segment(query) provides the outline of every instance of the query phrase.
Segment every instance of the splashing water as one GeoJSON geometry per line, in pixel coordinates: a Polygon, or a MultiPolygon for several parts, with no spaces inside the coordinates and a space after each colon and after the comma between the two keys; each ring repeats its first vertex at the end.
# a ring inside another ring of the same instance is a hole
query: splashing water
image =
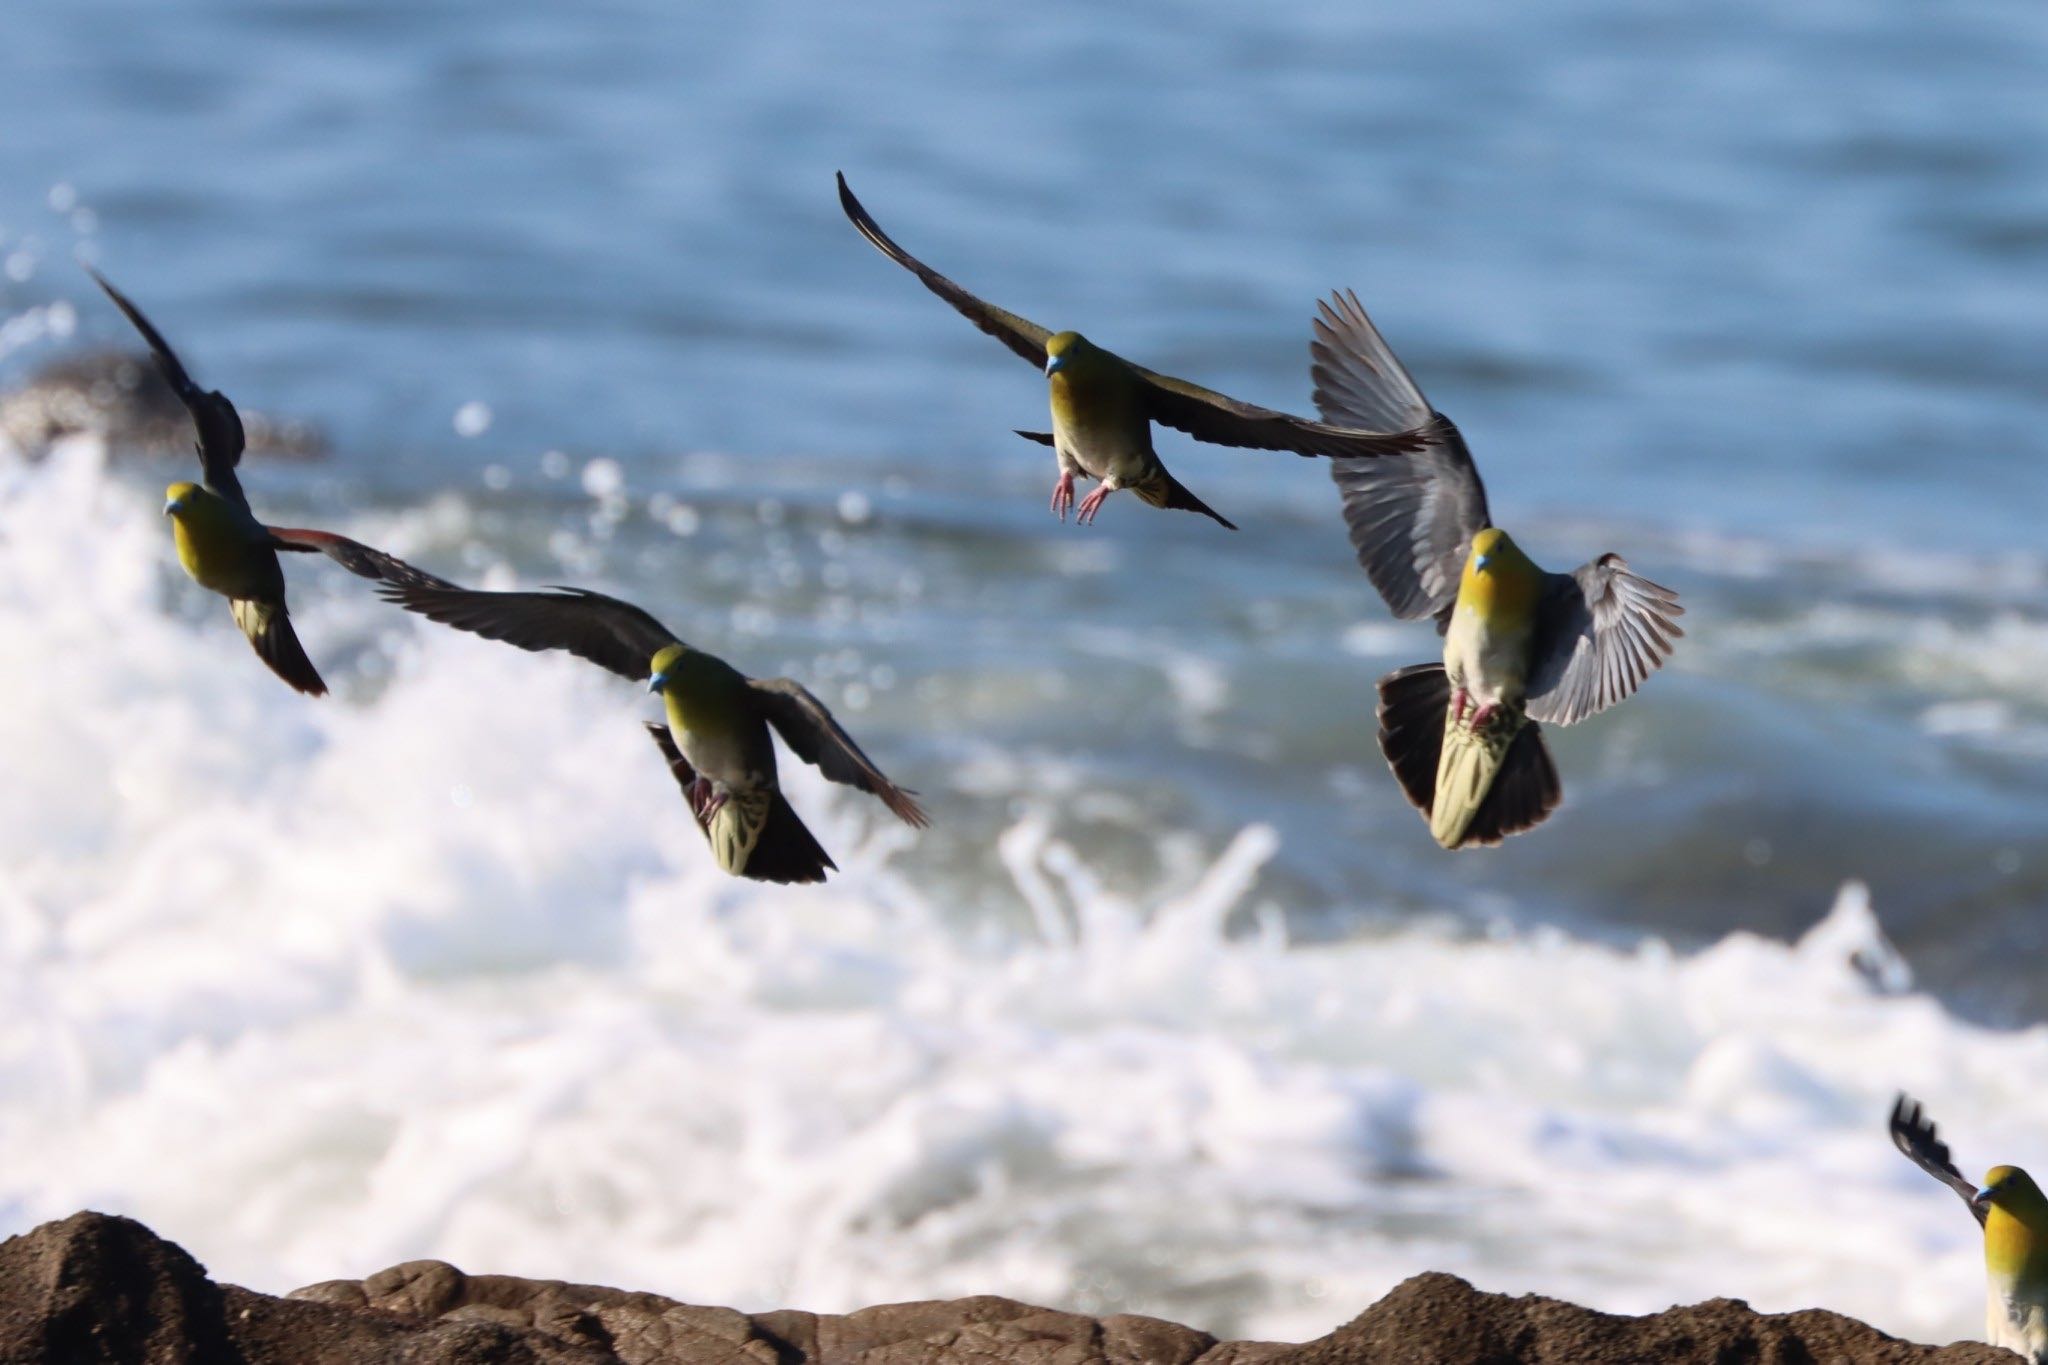
{"type": "MultiPolygon", "coordinates": [[[[256,665],[216,602],[175,576],[152,505],[78,444],[39,466],[0,465],[0,635],[10,642],[0,741],[13,769],[0,798],[0,1204],[9,1231],[86,1205],[136,1214],[179,1238],[223,1277],[271,1290],[426,1255],[494,1271],[616,1282],[707,1302],[836,1310],[899,1298],[993,1291],[1086,1309],[1160,1312],[1226,1332],[1297,1338],[1325,1331],[1405,1275],[1430,1267],[1630,1311],[1721,1293],[1776,1309],[1820,1303],[1932,1338],[1973,1331],[1975,1225],[1884,1141],[1881,1118],[1895,1086],[1921,1092],[1969,1161],[2025,1160],[2043,1127],[2048,1031],[1984,1032],[1921,995],[1856,887],[1794,945],[1737,933],[1699,952],[1593,944],[1550,929],[1463,930],[1451,917],[1389,919],[1331,942],[1294,943],[1259,879],[1283,838],[1252,822],[1205,863],[1138,895],[1106,885],[1042,806],[1025,801],[987,858],[989,886],[1029,907],[1023,923],[934,900],[902,867],[909,837],[792,763],[791,792],[846,871],[823,889],[791,891],[716,876],[619,688],[573,659],[521,656],[393,613],[342,576],[292,569],[300,632],[340,686],[329,704],[305,704],[256,665]]],[[[404,517],[352,530],[403,548],[419,529],[404,517]]]]}

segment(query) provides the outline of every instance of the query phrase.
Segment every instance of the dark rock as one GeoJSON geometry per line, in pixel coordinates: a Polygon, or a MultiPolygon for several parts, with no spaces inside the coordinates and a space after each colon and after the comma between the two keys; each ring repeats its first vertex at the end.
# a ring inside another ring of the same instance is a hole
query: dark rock
{"type": "MultiPolygon", "coordinates": [[[[64,357],[42,366],[17,387],[0,396],[0,437],[28,456],[41,456],[55,440],[78,434],[100,434],[116,454],[141,454],[186,459],[192,455],[195,435],[191,418],[148,354],[96,349],[64,357]]],[[[249,453],[258,457],[316,458],[327,453],[324,435],[311,424],[244,409],[240,411],[249,453]]]]}
{"type": "Polygon", "coordinates": [[[1937,1348],[1899,1341],[1854,1319],[1817,1309],[1778,1315],[1760,1314],[1739,1300],[1717,1299],[1641,1317],[1614,1316],[1538,1295],[1514,1297],[1481,1292],[1454,1275],[1431,1273],[1410,1278],[1349,1324],[1288,1354],[1286,1365],[1614,1365],[1684,1362],[1689,1365],[1832,1365],[1836,1362],[1876,1365],[2012,1365],[2018,1358],[2009,1352],[1972,1342],[1937,1348]]]}
{"type": "Polygon", "coordinates": [[[669,1365],[1665,1365],[1833,1365],[2012,1365],[2017,1356],[1973,1343],[1935,1349],[1896,1340],[1854,1320],[1819,1310],[1764,1316],[1738,1301],[1716,1300],[1638,1318],[1604,1314],[1552,1299],[1486,1294],[1444,1273],[1416,1276],[1328,1337],[1302,1345],[1228,1341],[1162,1320],[1126,1314],[1097,1318],[990,1297],[884,1305],[837,1316],[787,1310],[758,1314],[685,1304],[655,1294],[463,1272],[435,1260],[406,1263],[359,1281],[328,1280],[281,1299],[211,1282],[189,1255],[131,1220],[83,1212],[0,1244],[0,1365],[669,1365]]]}
{"type": "Polygon", "coordinates": [[[188,1254],[131,1220],[81,1213],[0,1245],[0,1359],[10,1362],[152,1362],[187,1359],[234,1360],[224,1332],[223,1293],[188,1254]]]}

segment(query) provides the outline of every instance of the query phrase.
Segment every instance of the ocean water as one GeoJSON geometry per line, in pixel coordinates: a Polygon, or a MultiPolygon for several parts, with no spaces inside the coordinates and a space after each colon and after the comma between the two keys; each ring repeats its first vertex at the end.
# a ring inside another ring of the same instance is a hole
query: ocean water
{"type": "Polygon", "coordinates": [[[1972,1334],[1982,1319],[1974,1224],[1883,1137],[1895,1089],[1924,1096],[1967,1166],[2048,1161],[2048,692],[2047,390],[2048,20],[2021,4],[1737,6],[1654,16],[1608,0],[1545,7],[1175,6],[329,6],[92,2],[15,13],[0,52],[0,384],[77,348],[131,340],[71,258],[94,260],[148,308],[205,383],[329,432],[329,461],[246,467],[259,512],[356,534],[460,579],[612,588],[748,671],[802,676],[938,818],[922,837],[793,763],[788,786],[844,873],[804,892],[720,879],[637,725],[648,703],[599,671],[426,627],[326,563],[291,565],[295,617],[336,694],[312,704],[273,680],[171,560],[158,495],[188,467],[77,439],[33,462],[0,452],[0,1231],[93,1205],[143,1217],[227,1278],[271,1291],[423,1256],[761,1309],[985,1292],[1289,1339],[1323,1332],[1420,1269],[1632,1311],[1716,1295],[1839,1308],[1924,1339],[1972,1334]],[[1039,380],[858,240],[831,196],[836,168],[908,247],[1000,303],[1252,400],[1305,407],[1307,321],[1320,291],[1354,286],[1487,472],[1496,515],[1553,568],[1611,549],[1685,595],[1687,640],[1636,701],[1554,739],[1568,802],[1542,831],[1485,854],[1437,851],[1376,756],[1372,680],[1435,649],[1429,628],[1390,621],[1351,560],[1326,474],[1315,462],[1162,440],[1175,471],[1244,531],[1112,500],[1093,529],[1049,519],[1039,380]]]}

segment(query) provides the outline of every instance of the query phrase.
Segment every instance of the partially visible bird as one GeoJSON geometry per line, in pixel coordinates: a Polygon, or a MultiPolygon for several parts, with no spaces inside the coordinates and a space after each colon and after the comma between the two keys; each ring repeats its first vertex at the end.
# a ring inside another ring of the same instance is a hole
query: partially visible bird
{"type": "Polygon", "coordinates": [[[1053,430],[1049,433],[1019,431],[1020,436],[1055,448],[1059,471],[1050,507],[1063,520],[1074,504],[1076,474],[1084,474],[1101,482],[1079,505],[1077,523],[1088,524],[1111,492],[1127,487],[1151,506],[1196,512],[1237,529],[1176,480],[1153,450],[1151,424],[1156,421],[1212,444],[1294,452],[1307,456],[1372,455],[1418,449],[1421,435],[1410,431],[1360,430],[1320,423],[1240,401],[1188,382],[1145,369],[1094,345],[1076,331],[1055,332],[985,302],[909,254],[887,236],[851,192],[842,173],[837,180],[841,206],[858,230],[881,252],[911,272],[971,322],[1044,371],[1048,379],[1053,430]]]}
{"type": "Polygon", "coordinates": [[[1574,724],[1630,696],[1672,651],[1682,610],[1675,593],[1633,573],[1619,554],[1605,554],[1569,574],[1546,573],[1491,521],[1481,478],[1454,423],[1433,409],[1350,292],[1320,304],[1311,350],[1316,405],[1330,423],[1422,429],[1426,438],[1418,454],[1391,458],[1337,458],[1331,465],[1356,557],[1396,618],[1435,617],[1444,639],[1443,662],[1406,666],[1379,680],[1380,745],[1404,791],[1444,848],[1491,844],[1541,823],[1561,800],[1561,786],[1536,722],[1574,724]]]}
{"type": "Polygon", "coordinates": [[[167,382],[188,410],[197,430],[202,482],[176,481],[167,489],[164,513],[172,518],[179,561],[193,581],[229,599],[233,617],[264,663],[301,694],[323,695],[327,688],[296,636],[288,612],[279,552],[322,552],[359,576],[391,582],[439,584],[443,581],[381,551],[327,531],[267,526],[255,518],[235,472],[244,448],[244,431],[235,406],[222,392],[201,390],[156,329],[132,302],[101,275],[88,267],[90,274],[145,339],[167,382]]]}
{"type": "Polygon", "coordinates": [[[771,727],[799,758],[818,767],[825,777],[875,796],[905,824],[922,829],[930,822],[911,792],[892,784],[843,730],[822,703],[793,679],[751,679],[711,654],[688,646],[643,609],[615,598],[570,587],[537,592],[479,592],[444,584],[394,583],[379,590],[385,598],[436,622],[531,651],[564,650],[631,680],[644,681],[665,700],[666,724],[648,723],[648,730],[680,785],[721,869],[733,875],[779,883],[819,883],[835,865],[796,814],[779,789],[771,727]]]}
{"type": "Polygon", "coordinates": [[[1902,1093],[1896,1099],[1889,1120],[1889,1132],[1897,1148],[1923,1170],[1956,1192],[1983,1228],[1987,1284],[1986,1339],[1990,1344],[2013,1350],[2037,1365],[2048,1365],[2048,1199],[2023,1169],[2005,1164],[1989,1169],[1981,1186],[1974,1185],[1961,1174],[1922,1106],[1902,1093]]]}

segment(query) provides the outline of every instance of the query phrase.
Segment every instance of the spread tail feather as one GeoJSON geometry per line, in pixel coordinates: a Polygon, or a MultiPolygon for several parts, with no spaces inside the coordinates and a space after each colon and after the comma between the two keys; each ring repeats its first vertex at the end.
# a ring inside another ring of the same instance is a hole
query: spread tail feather
{"type": "Polygon", "coordinates": [[[1409,800],[1428,818],[1433,836],[1446,848],[1493,844],[1542,822],[1561,800],[1561,785],[1538,726],[1517,713],[1490,724],[1484,733],[1474,733],[1468,724],[1451,725],[1448,714],[1450,687],[1441,664],[1429,663],[1402,668],[1379,681],[1380,747],[1409,800]]]}
{"type": "Polygon", "coordinates": [[[1406,666],[1379,680],[1379,740],[1382,752],[1411,804],[1428,816],[1433,803],[1449,690],[1448,681],[1440,662],[1406,666]]]}
{"type": "Polygon", "coordinates": [[[314,696],[325,695],[327,687],[297,639],[284,602],[268,603],[246,598],[230,599],[233,617],[259,656],[278,676],[299,692],[314,696]]]}
{"type": "Polygon", "coordinates": [[[815,883],[825,881],[828,870],[837,870],[836,866],[779,791],[773,794],[765,821],[741,874],[751,879],[780,883],[815,883]]]}
{"type": "Polygon", "coordinates": [[[770,818],[772,790],[739,791],[726,789],[724,803],[706,820],[700,813],[699,822],[711,845],[715,860],[722,870],[734,875],[745,876],[761,836],[770,818]]]}
{"type": "Polygon", "coordinates": [[[778,790],[751,793],[729,792],[727,802],[706,822],[693,791],[701,778],[678,747],[666,723],[648,722],[646,728],[682,789],[722,871],[751,879],[787,884],[824,882],[827,872],[838,869],[778,790]]]}
{"type": "Polygon", "coordinates": [[[1143,501],[1155,507],[1196,512],[1214,520],[1227,529],[1238,530],[1236,526],[1203,502],[1162,467],[1156,477],[1129,486],[1143,501]]]}

